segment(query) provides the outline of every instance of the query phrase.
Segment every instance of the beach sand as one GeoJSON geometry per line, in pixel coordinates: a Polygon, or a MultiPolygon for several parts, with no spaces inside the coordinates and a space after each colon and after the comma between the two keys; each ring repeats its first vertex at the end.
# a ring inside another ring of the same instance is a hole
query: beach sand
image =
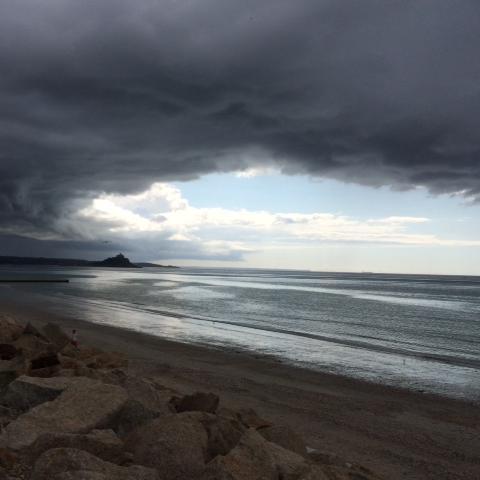
{"type": "Polygon", "coordinates": [[[174,342],[132,331],[88,323],[77,319],[54,317],[50,314],[15,305],[1,304],[0,310],[14,315],[22,321],[31,321],[38,326],[52,320],[67,330],[78,329],[80,342],[106,350],[127,353],[131,361],[131,369],[144,376],[158,377],[162,384],[187,393],[197,390],[214,392],[220,395],[222,405],[231,408],[252,408],[264,418],[279,424],[286,424],[303,436],[309,447],[338,456],[347,461],[366,466],[386,479],[480,479],[480,405],[433,395],[403,390],[289,366],[265,357],[174,342]]]}

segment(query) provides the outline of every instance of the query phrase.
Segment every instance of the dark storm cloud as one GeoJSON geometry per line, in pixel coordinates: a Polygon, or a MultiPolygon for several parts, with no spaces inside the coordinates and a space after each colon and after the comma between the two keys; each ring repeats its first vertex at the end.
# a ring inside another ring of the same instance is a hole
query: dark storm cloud
{"type": "Polygon", "coordinates": [[[83,241],[61,240],[42,240],[16,235],[0,234],[1,256],[17,256],[48,257],[53,256],[57,258],[76,258],[96,260],[105,258],[113,251],[122,251],[129,253],[131,250],[128,245],[106,241],[83,241]]]}
{"type": "MultiPolygon", "coordinates": [[[[461,192],[473,196],[480,196],[480,60],[480,4],[475,1],[419,0],[401,1],[273,0],[236,2],[225,0],[143,0],[136,2],[121,0],[47,0],[43,1],[3,0],[0,4],[0,227],[11,232],[38,236],[54,234],[78,205],[100,192],[137,192],[157,180],[190,179],[209,172],[234,170],[261,162],[273,163],[289,174],[304,173],[371,185],[390,185],[397,189],[422,185],[434,192],[461,192]]],[[[72,226],[60,233],[65,237],[79,235],[72,226]]]]}

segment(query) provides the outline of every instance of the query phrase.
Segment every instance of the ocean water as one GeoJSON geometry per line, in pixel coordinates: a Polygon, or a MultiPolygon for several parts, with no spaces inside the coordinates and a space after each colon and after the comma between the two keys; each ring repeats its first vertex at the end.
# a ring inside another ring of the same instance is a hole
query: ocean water
{"type": "Polygon", "coordinates": [[[172,270],[151,268],[134,270],[78,268],[1,267],[0,278],[70,278],[70,284],[0,284],[0,297],[33,303],[55,313],[94,322],[127,328],[178,341],[251,352],[270,356],[280,362],[372,381],[476,401],[480,400],[480,277],[329,273],[272,270],[183,268],[172,270]]]}

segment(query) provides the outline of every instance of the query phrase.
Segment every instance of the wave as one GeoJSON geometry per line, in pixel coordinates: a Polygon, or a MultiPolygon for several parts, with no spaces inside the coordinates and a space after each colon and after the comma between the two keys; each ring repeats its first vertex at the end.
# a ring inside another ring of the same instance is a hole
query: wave
{"type": "MultiPolygon", "coordinates": [[[[323,335],[281,328],[255,325],[249,324],[242,322],[233,322],[229,321],[182,314],[177,312],[159,310],[154,308],[143,308],[143,311],[157,315],[185,320],[190,320],[239,327],[260,332],[266,332],[312,339],[345,346],[377,352],[394,354],[418,359],[438,362],[456,366],[480,369],[480,359],[476,359],[414,351],[402,348],[386,346],[359,340],[354,340],[323,335]]],[[[381,340],[374,337],[369,337],[372,339],[381,340]]],[[[407,344],[409,342],[401,342],[407,344]]]]}
{"type": "MultiPolygon", "coordinates": [[[[97,300],[75,295],[57,293],[56,298],[62,298],[69,305],[74,300],[80,307],[86,304],[93,305],[101,309],[112,309],[137,313],[142,312],[165,318],[173,318],[186,321],[198,322],[202,325],[212,324],[238,327],[258,333],[273,333],[293,337],[310,339],[373,352],[383,353],[421,360],[480,370],[480,359],[463,357],[456,355],[451,355],[421,351],[423,344],[399,340],[395,340],[396,345],[383,345],[374,342],[381,342],[386,340],[378,337],[366,335],[356,335],[355,339],[301,331],[264,325],[256,325],[244,322],[237,322],[204,316],[189,314],[177,311],[160,309],[137,302],[131,302],[102,299],[97,300]],[[407,347],[402,349],[402,346],[418,347],[418,351],[407,347]]],[[[458,349],[452,350],[443,346],[442,350],[460,353],[458,349]]],[[[155,330],[148,333],[156,334],[155,330]]],[[[156,335],[161,336],[160,330],[156,335]]],[[[476,341],[471,343],[476,345],[476,341]]],[[[469,351],[464,353],[468,355],[469,351]]]]}

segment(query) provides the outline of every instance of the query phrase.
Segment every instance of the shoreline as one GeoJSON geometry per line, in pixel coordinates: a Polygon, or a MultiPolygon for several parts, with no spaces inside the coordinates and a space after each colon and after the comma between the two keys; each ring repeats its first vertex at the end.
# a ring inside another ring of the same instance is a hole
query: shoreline
{"type": "MultiPolygon", "coordinates": [[[[236,271],[240,279],[231,280],[229,272],[220,278],[210,279],[212,272],[202,270],[198,277],[193,271],[184,271],[185,277],[175,275],[112,273],[106,269],[84,271],[85,275],[78,275],[76,270],[59,268],[55,272],[72,274],[72,285],[63,287],[23,286],[8,286],[0,290],[0,298],[56,314],[143,332],[176,342],[185,342],[210,348],[241,352],[305,369],[352,378],[393,387],[480,403],[480,384],[477,380],[480,367],[478,343],[476,338],[474,310],[454,304],[458,317],[450,312],[450,304],[438,299],[437,286],[409,306],[395,300],[395,293],[381,282],[381,289],[389,292],[384,301],[374,295],[378,288],[355,283],[366,296],[349,295],[350,288],[340,290],[323,285],[321,279],[301,280],[300,292],[282,293],[283,281],[279,287],[264,279],[250,284],[249,274],[236,271]],[[322,304],[321,314],[315,307],[315,301],[322,304]],[[309,286],[312,280],[316,286],[312,290],[309,286]],[[257,304],[259,297],[265,305],[257,304]]],[[[416,297],[417,286],[408,282],[404,289],[416,297]]],[[[297,290],[296,281],[288,282],[287,289],[297,290]]],[[[478,308],[477,300],[473,299],[472,308],[478,308]]]]}
{"type": "Polygon", "coordinates": [[[124,327],[95,323],[65,315],[60,315],[37,308],[32,308],[31,304],[27,306],[20,306],[15,301],[5,306],[0,305],[0,312],[8,313],[25,322],[30,321],[41,326],[52,321],[58,324],[67,331],[74,328],[79,331],[86,341],[84,343],[103,349],[114,349],[129,354],[130,358],[140,361],[151,361],[152,350],[158,350],[165,354],[171,355],[179,352],[194,357],[203,357],[207,359],[215,357],[221,357],[225,364],[235,364],[240,361],[243,365],[256,369],[260,366],[270,369],[274,368],[282,370],[290,377],[308,377],[310,382],[320,379],[362,390],[376,389],[380,393],[394,393],[398,395],[417,395],[424,399],[452,402],[467,406],[480,407],[480,401],[459,397],[454,397],[424,390],[398,386],[361,378],[318,370],[304,366],[295,365],[282,360],[275,356],[239,348],[233,349],[226,346],[204,344],[178,341],[124,327]],[[132,352],[130,348],[132,340],[146,350],[142,353],[138,346],[132,352]]]}
{"type": "Polygon", "coordinates": [[[131,368],[140,374],[161,377],[163,383],[180,391],[211,391],[219,395],[227,407],[245,406],[254,409],[266,418],[289,425],[301,434],[309,447],[339,455],[347,460],[364,465],[389,479],[480,478],[480,441],[478,433],[480,424],[480,405],[474,402],[404,389],[338,375],[310,370],[282,363],[263,355],[171,341],[141,332],[64,317],[55,316],[27,306],[4,305],[0,308],[23,321],[29,320],[38,325],[53,321],[66,330],[76,328],[79,332],[80,342],[106,350],[125,352],[131,360],[131,368]]]}

